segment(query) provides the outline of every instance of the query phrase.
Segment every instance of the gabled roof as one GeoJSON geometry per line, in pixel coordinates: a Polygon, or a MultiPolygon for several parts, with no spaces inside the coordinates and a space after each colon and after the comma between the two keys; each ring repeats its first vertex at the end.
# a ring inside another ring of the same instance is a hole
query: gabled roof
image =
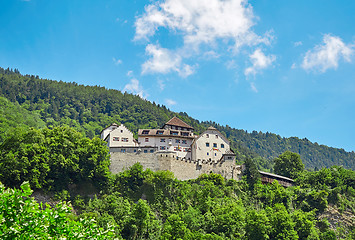
{"type": "Polygon", "coordinates": [[[172,118],[166,123],[165,123],[164,127],[165,125],[169,125],[181,127],[191,129],[193,129],[193,127],[192,127],[184,122],[184,121],[181,120],[175,116],[172,118]]]}

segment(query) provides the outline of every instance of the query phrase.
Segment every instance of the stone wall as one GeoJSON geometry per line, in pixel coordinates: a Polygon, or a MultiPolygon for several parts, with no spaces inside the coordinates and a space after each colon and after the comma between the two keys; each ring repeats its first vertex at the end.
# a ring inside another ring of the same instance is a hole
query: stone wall
{"type": "Polygon", "coordinates": [[[196,179],[203,173],[209,174],[211,172],[220,174],[227,179],[232,179],[239,180],[241,176],[241,170],[240,166],[236,165],[234,160],[221,160],[217,161],[199,160],[190,160],[183,158],[177,157],[175,152],[159,151],[152,153],[149,150],[148,153],[129,151],[125,152],[116,151],[111,153],[111,164],[110,169],[112,173],[117,173],[129,168],[139,161],[145,169],[149,168],[154,171],[161,170],[168,170],[174,173],[175,177],[180,180],[196,179]]]}

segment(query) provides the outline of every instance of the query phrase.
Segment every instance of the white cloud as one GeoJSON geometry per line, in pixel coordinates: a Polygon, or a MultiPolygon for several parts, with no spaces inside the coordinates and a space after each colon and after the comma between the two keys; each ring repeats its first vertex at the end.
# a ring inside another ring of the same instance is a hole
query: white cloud
{"type": "Polygon", "coordinates": [[[258,89],[256,87],[254,82],[251,82],[250,85],[253,92],[258,93],[258,89]]]}
{"type": "Polygon", "coordinates": [[[122,60],[120,59],[116,59],[114,56],[112,59],[115,65],[118,65],[122,63],[122,60]]]}
{"type": "Polygon", "coordinates": [[[302,41],[297,41],[299,42],[294,42],[294,46],[297,47],[303,45],[302,41]]]}
{"type": "Polygon", "coordinates": [[[165,82],[164,84],[163,80],[158,80],[158,82],[157,82],[160,89],[162,92],[165,88],[165,82]]]}
{"type": "Polygon", "coordinates": [[[343,59],[347,62],[351,62],[351,57],[354,51],[354,46],[349,44],[345,44],[339,37],[330,35],[331,34],[326,34],[323,38],[323,43],[316,46],[310,50],[306,53],[301,66],[305,70],[312,70],[323,73],[330,68],[337,69],[340,60],[343,59]]]}
{"type": "Polygon", "coordinates": [[[293,69],[297,68],[297,66],[294,62],[291,66],[291,69],[293,69]]]}
{"type": "Polygon", "coordinates": [[[127,92],[135,94],[139,96],[143,99],[145,99],[149,96],[140,84],[138,80],[136,79],[131,79],[130,83],[126,84],[123,90],[125,92],[127,92]]]}
{"type": "Polygon", "coordinates": [[[196,55],[218,57],[212,54],[219,44],[224,44],[223,49],[228,49],[235,53],[243,46],[253,46],[261,44],[269,45],[273,38],[272,32],[268,32],[261,37],[251,29],[255,24],[255,17],[251,7],[246,0],[209,0],[208,3],[204,0],[163,0],[157,1],[145,7],[145,11],[141,16],[137,17],[135,24],[136,30],[134,40],[144,40],[149,41],[160,28],[165,28],[173,35],[182,37],[183,41],[183,45],[179,48],[171,50],[159,47],[159,44],[148,44],[146,48],[146,54],[153,57],[142,65],[142,73],[168,73],[172,71],[178,72],[182,76],[188,76],[194,72],[194,67],[184,64],[183,60],[196,55]]]}
{"type": "Polygon", "coordinates": [[[191,75],[194,71],[193,67],[182,63],[182,59],[180,55],[166,48],[162,48],[158,45],[150,44],[146,46],[146,54],[152,57],[142,65],[142,74],[151,73],[163,73],[165,74],[173,71],[177,72],[180,76],[185,77],[191,75]]]}
{"type": "Polygon", "coordinates": [[[271,65],[276,59],[277,58],[273,55],[266,56],[261,50],[262,49],[258,48],[250,55],[249,56],[251,63],[252,61],[252,66],[245,69],[244,74],[247,76],[251,74],[254,75],[259,71],[265,69],[271,65]]]}
{"type": "Polygon", "coordinates": [[[231,60],[227,61],[225,65],[226,65],[227,69],[234,69],[238,68],[238,66],[235,61],[236,60],[231,60]]]}
{"type": "Polygon", "coordinates": [[[133,71],[131,70],[129,70],[126,75],[129,77],[131,77],[133,75],[133,71]]]}
{"type": "Polygon", "coordinates": [[[177,104],[177,102],[171,99],[165,99],[165,101],[168,106],[172,106],[177,104]]]}

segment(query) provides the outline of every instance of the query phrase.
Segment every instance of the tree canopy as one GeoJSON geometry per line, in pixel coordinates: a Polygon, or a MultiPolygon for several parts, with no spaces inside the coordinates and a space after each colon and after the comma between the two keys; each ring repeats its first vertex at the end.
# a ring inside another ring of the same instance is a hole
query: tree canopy
{"type": "Polygon", "coordinates": [[[274,159],[274,164],[275,162],[274,169],[275,173],[284,176],[291,178],[293,178],[297,176],[297,174],[304,170],[304,164],[303,164],[299,154],[288,151],[285,152],[274,159]]]}

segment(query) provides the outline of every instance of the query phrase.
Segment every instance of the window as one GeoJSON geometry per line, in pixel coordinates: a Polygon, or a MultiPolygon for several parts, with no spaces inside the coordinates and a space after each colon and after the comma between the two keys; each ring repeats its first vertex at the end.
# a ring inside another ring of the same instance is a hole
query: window
{"type": "Polygon", "coordinates": [[[209,138],[209,134],[206,134],[206,138],[209,138]]]}
{"type": "Polygon", "coordinates": [[[137,151],[135,148],[134,150],[135,154],[137,151]]]}
{"type": "Polygon", "coordinates": [[[216,139],[218,139],[218,135],[216,133],[216,139]]]}
{"type": "Polygon", "coordinates": [[[155,150],[150,150],[150,153],[153,153],[154,151],[155,150]]]}
{"type": "Polygon", "coordinates": [[[149,138],[145,138],[145,142],[149,142],[149,138]]]}
{"type": "Polygon", "coordinates": [[[120,130],[121,133],[123,133],[123,130],[120,130]]]}
{"type": "Polygon", "coordinates": [[[184,136],[189,136],[189,133],[185,132],[181,132],[181,135],[184,136]]]}
{"type": "Polygon", "coordinates": [[[142,134],[149,134],[149,130],[143,130],[142,134]]]}
{"type": "Polygon", "coordinates": [[[173,135],[178,135],[178,132],[172,131],[170,131],[170,134],[173,135]]]}
{"type": "Polygon", "coordinates": [[[221,144],[221,148],[224,148],[224,144],[221,144]]]}
{"type": "Polygon", "coordinates": [[[215,157],[217,155],[215,152],[215,157]]]}
{"type": "Polygon", "coordinates": [[[165,132],[163,131],[157,131],[157,133],[155,134],[161,135],[165,132]]]}
{"type": "Polygon", "coordinates": [[[182,144],[187,144],[187,140],[182,140],[182,144]]]}
{"type": "Polygon", "coordinates": [[[209,155],[208,151],[207,154],[208,155],[209,155]]]}
{"type": "Polygon", "coordinates": [[[213,147],[216,148],[217,148],[217,143],[213,143],[213,147]]]}
{"type": "Polygon", "coordinates": [[[164,146],[160,146],[160,150],[166,150],[166,147],[164,146]]]}
{"type": "Polygon", "coordinates": [[[182,148],[180,147],[174,147],[174,151],[182,151],[182,148]]]}
{"type": "Polygon", "coordinates": [[[207,141],[206,143],[206,147],[209,147],[210,145],[207,141]]]}
{"type": "Polygon", "coordinates": [[[121,152],[124,153],[126,152],[126,149],[121,149],[121,152]]]}
{"type": "Polygon", "coordinates": [[[119,141],[119,137],[113,137],[113,141],[119,141]]]}
{"type": "Polygon", "coordinates": [[[161,142],[165,142],[165,138],[161,138],[160,141],[161,142]]]}
{"type": "Polygon", "coordinates": [[[175,143],[180,143],[180,141],[181,140],[177,139],[176,138],[175,143]]]}
{"type": "Polygon", "coordinates": [[[149,150],[144,150],[144,153],[147,153],[148,151],[149,150]]]}
{"type": "Polygon", "coordinates": [[[128,138],[122,138],[122,142],[128,142],[128,138]]]}

